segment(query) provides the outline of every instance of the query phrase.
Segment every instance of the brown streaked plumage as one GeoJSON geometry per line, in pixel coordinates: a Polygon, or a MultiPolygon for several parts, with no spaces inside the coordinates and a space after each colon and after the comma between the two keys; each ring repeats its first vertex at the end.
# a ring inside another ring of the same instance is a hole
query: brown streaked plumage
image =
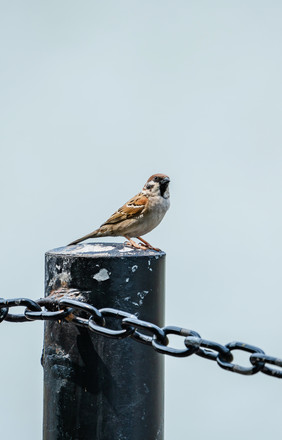
{"type": "Polygon", "coordinates": [[[131,246],[140,249],[150,249],[159,250],[140,237],[146,234],[155,228],[160,222],[169,208],[170,203],[170,199],[168,186],[170,181],[169,177],[163,174],[154,174],[148,179],[141,192],[132,198],[120,208],[105,222],[97,229],[89,234],[70,243],[69,245],[74,245],[89,238],[93,238],[109,236],[124,236],[129,242],[131,246]],[[138,238],[143,244],[138,244],[132,240],[132,236],[138,238]]]}

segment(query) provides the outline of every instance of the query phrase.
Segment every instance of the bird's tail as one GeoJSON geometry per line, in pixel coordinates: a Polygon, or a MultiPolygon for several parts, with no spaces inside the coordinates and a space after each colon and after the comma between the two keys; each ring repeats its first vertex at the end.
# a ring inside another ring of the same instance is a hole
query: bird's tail
{"type": "Polygon", "coordinates": [[[103,232],[99,229],[96,230],[68,244],[68,246],[77,244],[85,240],[90,238],[94,238],[102,236],[104,236],[103,232]]]}

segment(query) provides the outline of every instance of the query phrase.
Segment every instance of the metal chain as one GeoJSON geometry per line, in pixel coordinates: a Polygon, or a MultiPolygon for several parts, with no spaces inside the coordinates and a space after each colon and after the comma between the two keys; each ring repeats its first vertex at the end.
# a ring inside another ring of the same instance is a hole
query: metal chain
{"type": "Polygon", "coordinates": [[[160,353],[176,357],[185,357],[195,354],[206,359],[214,361],[223,369],[244,375],[252,375],[259,372],[278,378],[282,378],[282,359],[266,355],[262,349],[242,342],[233,342],[222,345],[216,342],[204,339],[195,331],[173,326],[160,327],[153,323],[141,320],[134,315],[121,310],[110,308],[98,309],[91,305],[78,300],[71,299],[68,295],[80,293],[74,289],[69,289],[66,297],[62,288],[60,297],[53,295],[36,301],[26,298],[6,299],[0,298],[0,321],[19,322],[29,322],[38,320],[61,321],[84,327],[97,334],[112,338],[121,339],[130,337],[136,341],[150,346],[155,350],[160,353]],[[246,367],[233,363],[232,350],[239,350],[251,353],[249,359],[251,367],[246,367]],[[184,343],[182,349],[172,347],[167,336],[171,334],[182,337],[184,343]],[[117,329],[110,328],[107,324],[108,317],[120,321],[117,329]],[[22,314],[10,314],[10,309],[18,306],[26,308],[22,314]],[[266,365],[273,365],[280,368],[273,368],[266,365]]]}

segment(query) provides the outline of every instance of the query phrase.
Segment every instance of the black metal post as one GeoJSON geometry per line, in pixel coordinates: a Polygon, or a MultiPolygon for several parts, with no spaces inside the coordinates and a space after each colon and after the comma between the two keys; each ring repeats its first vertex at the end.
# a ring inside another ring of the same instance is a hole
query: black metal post
{"type": "MultiPolygon", "coordinates": [[[[91,332],[87,329],[65,322],[45,322],[45,329],[43,359],[44,373],[44,407],[43,440],[163,440],[164,366],[163,356],[155,352],[152,348],[128,338],[120,340],[108,338],[91,332]]],[[[163,252],[135,250],[116,243],[89,243],[52,250],[46,254],[46,296],[62,287],[75,288],[82,292],[78,298],[99,308],[108,307],[120,309],[136,315],[139,319],[151,321],[162,327],[164,316],[164,292],[165,256],[163,252]]]]}

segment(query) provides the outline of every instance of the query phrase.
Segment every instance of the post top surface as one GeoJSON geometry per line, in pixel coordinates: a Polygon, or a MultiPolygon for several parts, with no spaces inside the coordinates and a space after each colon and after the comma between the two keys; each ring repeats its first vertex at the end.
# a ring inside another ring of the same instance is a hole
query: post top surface
{"type": "Polygon", "coordinates": [[[93,243],[81,243],[76,245],[59,247],[46,252],[46,255],[65,255],[71,257],[88,257],[92,258],[107,257],[147,257],[154,257],[159,258],[165,256],[165,252],[161,251],[135,249],[129,246],[126,246],[122,243],[106,243],[97,242],[93,243]]]}

